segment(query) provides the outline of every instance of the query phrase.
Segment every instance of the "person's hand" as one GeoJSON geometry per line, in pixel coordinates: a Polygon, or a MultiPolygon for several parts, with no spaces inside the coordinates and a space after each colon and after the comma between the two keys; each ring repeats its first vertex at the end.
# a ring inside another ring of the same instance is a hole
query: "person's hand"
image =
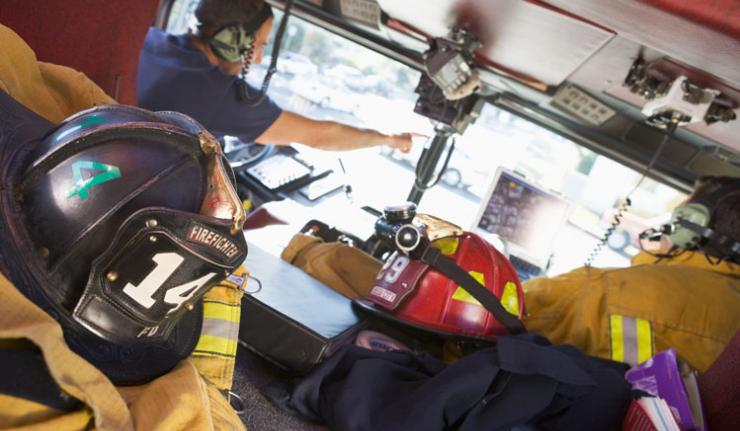
{"type": "Polygon", "coordinates": [[[419,133],[410,132],[412,133],[405,133],[390,135],[387,136],[388,142],[386,145],[391,148],[399,150],[404,153],[409,153],[413,145],[413,138],[421,138],[425,139],[428,138],[427,136],[419,133]]]}

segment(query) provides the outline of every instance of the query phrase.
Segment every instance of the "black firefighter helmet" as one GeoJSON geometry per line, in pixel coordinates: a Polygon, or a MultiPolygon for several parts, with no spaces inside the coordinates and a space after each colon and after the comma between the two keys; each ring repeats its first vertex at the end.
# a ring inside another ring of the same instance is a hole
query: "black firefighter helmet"
{"type": "MultiPolygon", "coordinates": [[[[233,174],[223,160],[219,143],[193,119],[174,112],[152,112],[127,106],[102,106],[76,114],[54,127],[17,104],[5,110],[5,121],[15,121],[10,133],[0,134],[0,166],[3,184],[0,195],[0,252],[3,271],[20,291],[61,323],[68,346],[100,369],[116,384],[140,384],[162,375],[191,353],[199,336],[202,320],[202,295],[242,264],[248,250],[241,229],[245,214],[231,182],[233,174]]],[[[7,107],[13,104],[3,92],[0,106],[7,107]]]]}

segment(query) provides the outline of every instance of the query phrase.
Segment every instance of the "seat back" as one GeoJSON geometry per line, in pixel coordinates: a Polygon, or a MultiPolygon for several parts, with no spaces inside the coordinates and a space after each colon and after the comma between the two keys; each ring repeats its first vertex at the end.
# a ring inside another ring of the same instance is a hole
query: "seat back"
{"type": "Polygon", "coordinates": [[[0,22],[18,33],[35,52],[38,60],[70,67],[84,73],[112,97],[121,103],[134,105],[136,101],[135,83],[139,55],[148,27],[154,23],[160,0],[3,0],[0,9],[0,22]]]}
{"type": "Polygon", "coordinates": [[[740,404],[740,363],[740,329],[725,349],[711,366],[699,378],[699,388],[705,413],[710,431],[734,430],[740,429],[740,413],[737,409],[740,404]]]}

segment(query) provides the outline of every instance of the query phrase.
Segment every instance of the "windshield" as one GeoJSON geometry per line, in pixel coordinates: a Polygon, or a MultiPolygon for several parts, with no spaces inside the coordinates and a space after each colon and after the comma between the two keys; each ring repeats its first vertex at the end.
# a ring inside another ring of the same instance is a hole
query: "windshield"
{"type": "MultiPolygon", "coordinates": [[[[467,229],[474,227],[482,202],[497,170],[502,167],[521,176],[539,187],[562,197],[570,203],[567,215],[558,226],[551,245],[551,257],[547,274],[554,275],[582,266],[618,213],[620,220],[593,266],[627,266],[631,256],[638,253],[638,233],[668,219],[672,207],[685,198],[684,193],[646,178],[631,196],[632,206],[623,211],[618,211],[623,199],[639,181],[640,173],[580,146],[527,120],[487,104],[477,121],[456,139],[455,150],[438,184],[427,191],[419,206],[419,211],[442,217],[467,229]]],[[[268,93],[282,108],[316,119],[326,119],[389,133],[414,131],[432,136],[434,127],[429,120],[413,112],[417,96],[414,91],[420,76],[419,72],[330,32],[296,17],[291,17],[282,43],[277,72],[274,76],[268,93]]],[[[316,151],[300,146],[300,150],[321,158],[346,173],[346,181],[353,187],[352,199],[355,204],[372,206],[376,209],[406,201],[415,179],[415,166],[424,144],[418,143],[409,155],[383,148],[375,148],[337,153],[316,151]]],[[[167,28],[171,33],[184,33],[193,22],[192,12],[198,0],[181,0],[174,3],[167,28]]],[[[248,81],[259,88],[271,59],[272,45],[268,44],[262,64],[251,66],[248,81]]],[[[277,9],[272,41],[282,15],[277,9]]]]}

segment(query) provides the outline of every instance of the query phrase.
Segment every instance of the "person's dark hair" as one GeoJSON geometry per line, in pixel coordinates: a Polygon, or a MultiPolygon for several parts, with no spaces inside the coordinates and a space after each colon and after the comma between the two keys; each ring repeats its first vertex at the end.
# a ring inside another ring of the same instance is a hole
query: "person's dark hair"
{"type": "Polygon", "coordinates": [[[712,226],[715,230],[728,236],[736,240],[740,240],[740,189],[736,190],[723,197],[718,203],[714,211],[712,226]]]}
{"type": "Polygon", "coordinates": [[[689,202],[700,202],[710,207],[711,215],[710,227],[718,232],[728,236],[736,240],[740,240],[740,177],[718,176],[716,177],[708,176],[697,179],[695,183],[694,190],[687,200],[689,202]]]}
{"type": "Polygon", "coordinates": [[[201,0],[195,11],[195,15],[198,20],[197,35],[200,39],[208,40],[217,32],[224,27],[230,24],[247,22],[254,18],[257,13],[261,10],[264,4],[264,0],[201,0]]]}

